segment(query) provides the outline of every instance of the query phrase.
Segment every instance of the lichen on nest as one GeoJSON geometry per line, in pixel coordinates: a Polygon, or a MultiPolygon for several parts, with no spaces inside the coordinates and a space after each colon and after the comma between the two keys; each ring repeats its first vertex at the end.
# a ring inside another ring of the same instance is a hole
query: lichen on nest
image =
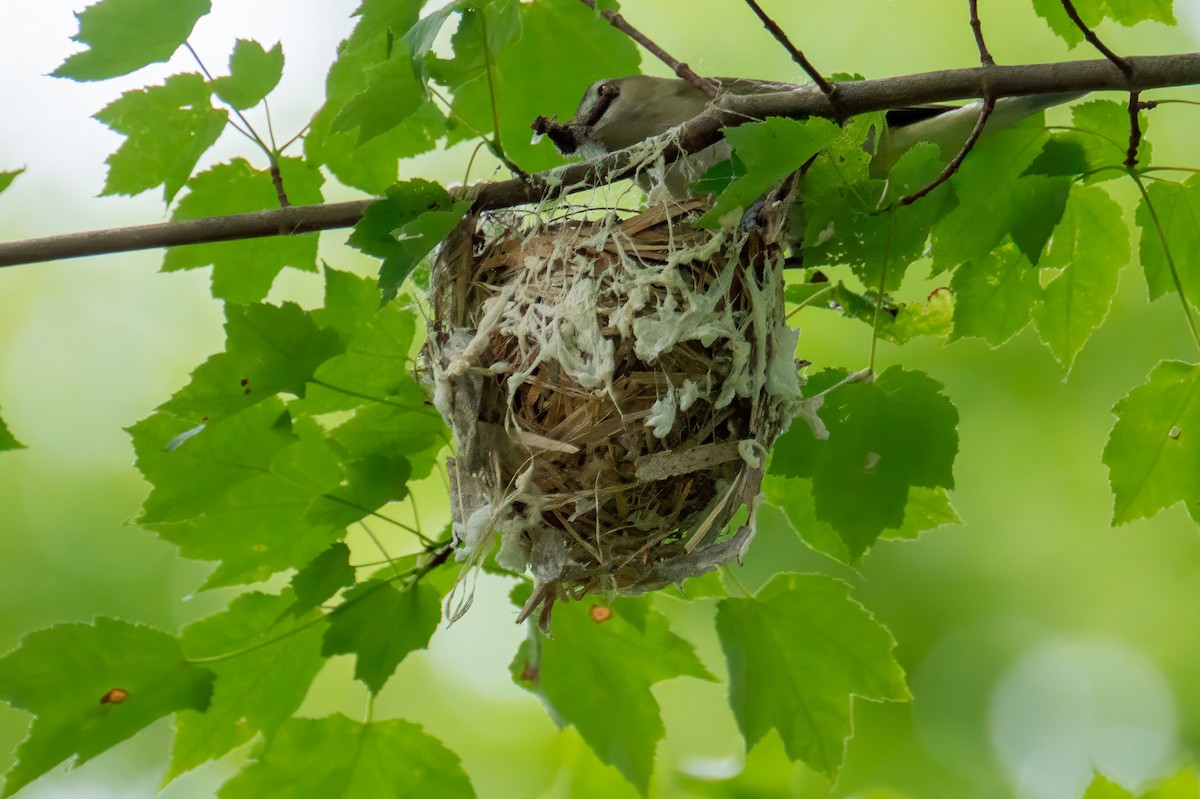
{"type": "Polygon", "coordinates": [[[708,231],[694,224],[708,202],[659,203],[625,219],[608,212],[595,219],[542,222],[537,215],[496,214],[468,217],[442,246],[431,276],[432,321],[424,355],[434,382],[434,402],[455,433],[456,455],[448,461],[455,535],[465,559],[478,563],[501,537],[496,561],[507,570],[531,572],[537,585],[520,618],[538,609],[544,626],[555,601],[594,592],[644,592],[698,575],[739,556],[753,535],[754,513],[767,452],[791,419],[801,395],[794,355],[798,334],[786,324],[782,286],[784,200],[768,199],[752,223],[708,231]],[[748,516],[735,532],[725,529],[743,505],[748,516]]]}

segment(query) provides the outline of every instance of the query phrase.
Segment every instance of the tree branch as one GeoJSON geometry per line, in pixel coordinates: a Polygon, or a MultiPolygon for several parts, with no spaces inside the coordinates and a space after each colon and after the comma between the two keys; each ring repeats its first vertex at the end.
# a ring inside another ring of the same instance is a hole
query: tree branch
{"type": "MultiPolygon", "coordinates": [[[[839,110],[849,115],[909,106],[967,99],[1106,90],[1131,91],[1200,84],[1200,53],[1128,58],[1135,72],[1129,77],[1108,60],[1102,60],[950,70],[839,84],[838,108],[816,86],[806,85],[783,91],[753,95],[728,95],[679,129],[677,142],[663,154],[669,159],[704,149],[720,139],[722,129],[769,116],[804,118],[812,116],[837,117],[839,110]]],[[[0,244],[0,267],[124,251],[281,235],[293,235],[354,225],[372,199],[317,206],[298,206],[274,210],[73,234],[0,244]]],[[[458,196],[473,198],[475,210],[493,210],[543,200],[538,183],[556,187],[553,194],[569,193],[629,177],[637,168],[625,150],[592,162],[576,163],[542,174],[534,184],[518,178],[456,189],[458,196]]]]}
{"type": "Polygon", "coordinates": [[[821,90],[825,95],[833,95],[836,91],[836,87],[825,78],[793,43],[780,27],[761,7],[755,0],[744,0],[774,38],[786,49],[793,61],[801,67],[821,90]]]}
{"type": "Polygon", "coordinates": [[[1069,18],[1083,34],[1086,40],[1097,50],[1126,74],[1131,76],[1134,68],[1128,60],[1118,55],[1104,44],[1095,33],[1082,19],[1071,0],[1061,0],[1062,5],[1069,18]]]}
{"type": "Polygon", "coordinates": [[[655,43],[625,20],[620,14],[606,9],[596,9],[595,0],[579,0],[584,4],[596,11],[615,28],[621,31],[669,66],[679,78],[687,81],[712,97],[719,91],[719,86],[713,81],[699,76],[686,63],[679,61],[671,56],[655,43]]]}

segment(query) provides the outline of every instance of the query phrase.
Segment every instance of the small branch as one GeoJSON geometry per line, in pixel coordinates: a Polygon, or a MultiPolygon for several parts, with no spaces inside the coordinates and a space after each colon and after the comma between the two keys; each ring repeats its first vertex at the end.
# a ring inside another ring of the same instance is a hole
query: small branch
{"type": "Polygon", "coordinates": [[[837,91],[837,87],[826,79],[811,63],[799,49],[795,47],[785,33],[772,18],[767,15],[755,0],[744,0],[754,12],[766,28],[774,37],[788,52],[792,58],[816,84],[824,94],[832,99],[837,91]]]}
{"type": "Polygon", "coordinates": [[[922,198],[947,181],[958,169],[978,140],[995,106],[995,99],[989,97],[984,100],[975,126],[970,135],[958,153],[947,165],[934,181],[922,189],[901,199],[899,205],[909,205],[922,198]]]}
{"type": "Polygon", "coordinates": [[[78,233],[0,244],[0,267],[57,260],[76,257],[193,244],[307,233],[321,230],[350,227],[358,221],[372,199],[313,206],[296,206],[280,209],[78,233]]]}
{"type": "MultiPolygon", "coordinates": [[[[838,85],[840,110],[852,115],[903,107],[991,96],[995,98],[1056,93],[1108,90],[1131,91],[1200,84],[1200,52],[1176,55],[1132,58],[1136,77],[1128,77],[1107,60],[948,70],[882,79],[849,82],[838,85]]],[[[307,206],[63,235],[0,244],[0,267],[143,249],[281,235],[292,235],[353,226],[374,198],[327,205],[307,206]]],[[[777,92],[749,95],[725,95],[720,108],[710,107],[677,131],[663,154],[667,163],[685,153],[697,152],[721,140],[722,129],[771,116],[798,118],[835,116],[828,98],[812,85],[783,88],[777,92]]],[[[623,150],[594,161],[576,163],[537,175],[532,182],[518,178],[451,189],[455,196],[472,199],[475,212],[512,207],[629,178],[640,165],[623,150]]]]}
{"type": "Polygon", "coordinates": [[[1064,10],[1072,21],[1084,35],[1086,40],[1090,43],[1111,62],[1115,65],[1128,77],[1132,77],[1133,71],[1133,66],[1128,60],[1118,55],[1104,44],[1092,30],[1083,22],[1071,0],[1061,0],[1064,10]]]}
{"type": "Polygon", "coordinates": [[[1128,108],[1130,123],[1130,133],[1127,153],[1124,165],[1131,168],[1136,166],[1138,162],[1138,152],[1142,136],[1139,119],[1139,111],[1144,107],[1140,100],[1140,92],[1135,91],[1130,93],[1128,108]]]}
{"type": "Polygon", "coordinates": [[[291,204],[286,192],[282,178],[281,171],[277,159],[272,156],[270,163],[269,171],[276,193],[281,208],[289,208],[291,204]]]}
{"type": "Polygon", "coordinates": [[[687,81],[710,96],[715,97],[719,91],[719,85],[715,82],[701,77],[688,67],[688,65],[675,59],[624,19],[621,15],[609,10],[596,10],[595,0],[580,0],[583,4],[596,11],[614,27],[623,32],[671,68],[678,77],[687,81]]]}
{"type": "Polygon", "coordinates": [[[980,57],[981,64],[985,67],[995,66],[995,62],[986,45],[982,32],[982,28],[978,13],[978,0],[969,0],[970,18],[970,23],[980,57]]]}

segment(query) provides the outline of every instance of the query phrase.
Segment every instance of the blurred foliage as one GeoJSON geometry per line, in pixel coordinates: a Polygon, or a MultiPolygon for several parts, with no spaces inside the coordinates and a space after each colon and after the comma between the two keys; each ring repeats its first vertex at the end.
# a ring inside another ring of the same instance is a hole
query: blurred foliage
{"type": "MultiPolygon", "coordinates": [[[[1186,614],[1200,597],[1200,467],[1195,352],[1197,186],[1123,168],[1129,116],[1123,103],[1096,99],[1074,106],[1072,131],[1027,123],[988,137],[949,182],[913,205],[898,204],[939,172],[936,148],[914,147],[882,178],[862,146],[879,120],[748,123],[730,137],[741,166],[712,215],[727,216],[819,151],[805,178],[805,267],[787,288],[804,356],[820,365],[805,391],[814,401],[778,447],[755,542],[743,566],[648,597],[569,604],[556,612],[552,638],[535,631],[520,646],[504,599],[512,575],[476,575],[476,609],[454,628],[441,629],[443,602],[465,588],[448,568],[448,507],[439,466],[449,437],[411,372],[421,322],[409,277],[467,209],[442,188],[463,173],[394,182],[441,142],[477,144],[529,171],[561,163],[549,147],[526,141],[535,114],[567,114],[590,82],[638,70],[636,47],[576,0],[457,0],[425,14],[419,0],[365,0],[336,56],[300,157],[247,129],[268,166],[203,160],[226,126],[277,90],[286,47],[236,39],[225,77],[174,73],[160,85],[126,91],[95,117],[125,139],[109,159],[105,195],[162,189],[175,220],[253,210],[322,200],[326,173],[344,186],[382,194],[349,242],[382,262],[375,279],[356,276],[357,256],[342,247],[323,271],[324,305],[292,299],[284,267],[316,272],[316,236],[196,245],[167,252],[163,272],[213,266],[211,296],[225,302],[225,343],[165,402],[150,394],[119,416],[103,410],[104,363],[71,362],[92,391],[54,393],[58,405],[27,400],[78,338],[69,328],[33,347],[39,374],[21,373],[4,356],[22,329],[0,324],[1,397],[26,450],[0,455],[0,507],[5,509],[0,637],[17,647],[0,661],[0,697],[36,716],[5,782],[5,796],[64,762],[76,766],[150,725],[150,731],[75,775],[44,777],[47,790],[93,780],[120,795],[150,794],[167,757],[166,796],[376,796],[398,784],[419,796],[1032,797],[1196,797],[1196,776],[1172,761],[1200,749],[1200,650],[1186,614]],[[125,527],[146,488],[126,466],[129,446],[74,438],[55,426],[56,415],[128,428],[141,477],[151,485],[137,521],[161,542],[125,527]],[[1133,230],[1149,296],[1174,300],[1148,307],[1127,270],[1133,230]],[[1062,731],[1066,749],[1037,751],[1036,727],[1062,731]],[[1074,683],[1121,687],[1075,697],[1074,683]],[[512,685],[496,681],[513,649],[512,685]],[[877,380],[852,378],[870,357],[877,380]],[[209,572],[175,556],[217,563],[209,572]]],[[[208,3],[101,0],[79,15],[78,51],[54,74],[79,81],[104,80],[171,58],[210,10],[208,3]]],[[[848,18],[831,4],[800,25],[799,11],[779,11],[785,29],[824,31],[811,41],[820,65],[891,73],[889,8],[848,18]]],[[[1052,61],[1050,30],[1072,47],[1083,39],[1055,1],[1037,0],[985,25],[995,51],[1052,61]]],[[[626,13],[671,51],[694,54],[696,41],[735,41],[732,25],[757,26],[740,6],[694,16],[630,5],[626,13]]],[[[974,56],[960,8],[927,2],[930,44],[911,69],[974,56]]],[[[1170,1],[1077,0],[1087,23],[1175,22],[1170,1]]],[[[693,59],[709,74],[763,75],[787,61],[766,38],[763,45],[693,59]]],[[[1140,164],[1176,166],[1192,143],[1185,126],[1155,125],[1156,150],[1143,143],[1140,164]]],[[[169,309],[145,337],[193,337],[169,309]]],[[[15,745],[26,716],[0,714],[0,732],[15,745]]],[[[119,352],[120,381],[139,381],[137,357],[119,352]]],[[[21,446],[0,420],[0,451],[21,446]]],[[[1186,49],[1176,34],[1163,34],[1161,48],[1186,49]]],[[[1100,26],[1122,50],[1122,28],[1100,26]]],[[[0,172],[0,192],[21,172],[0,172]]]]}

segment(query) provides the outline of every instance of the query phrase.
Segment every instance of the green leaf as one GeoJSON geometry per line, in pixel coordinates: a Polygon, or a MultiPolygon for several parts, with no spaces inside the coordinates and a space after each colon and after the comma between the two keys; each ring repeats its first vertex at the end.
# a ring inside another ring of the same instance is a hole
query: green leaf
{"type": "Polygon", "coordinates": [[[370,400],[398,403],[403,410],[417,410],[420,406],[427,414],[433,411],[423,407],[426,399],[425,393],[411,376],[412,362],[409,353],[415,331],[415,323],[412,310],[389,304],[370,317],[348,344],[346,351],[322,364],[311,379],[310,400],[303,404],[304,411],[315,413],[356,407],[370,400]]]}
{"type": "Polygon", "coordinates": [[[361,220],[356,224],[348,242],[359,250],[384,260],[380,269],[380,287],[386,300],[393,299],[410,270],[452,231],[470,207],[470,200],[454,201],[441,185],[420,179],[398,183],[388,188],[384,197],[367,207],[361,220]]]}
{"type": "MultiPolygon", "coordinates": [[[[294,425],[298,440],[276,454],[267,471],[235,484],[206,504],[201,514],[177,522],[144,524],[179,547],[182,557],[221,561],[204,585],[205,589],[265,580],[278,571],[302,567],[344,534],[344,522],[312,517],[314,507],[332,501],[328,497],[339,488],[342,476],[341,464],[329,448],[318,425],[310,420],[300,420],[294,425]]],[[[355,518],[368,514],[371,508],[359,508],[355,518]]],[[[190,440],[181,445],[181,451],[194,442],[190,440]]]]}
{"type": "Polygon", "coordinates": [[[331,614],[323,642],[322,653],[326,656],[345,654],[356,654],[355,677],[377,695],[399,664],[411,652],[426,648],[441,619],[441,595],[426,580],[401,590],[388,582],[379,579],[366,582],[345,593],[343,604],[331,614]]]}
{"type": "MultiPolygon", "coordinates": [[[[848,565],[855,566],[861,562],[863,553],[854,554],[831,525],[817,518],[813,498],[811,480],[768,475],[763,479],[762,492],[766,500],[782,510],[792,528],[808,548],[848,565]]],[[[923,532],[947,525],[959,525],[961,521],[950,502],[946,489],[912,486],[909,491],[902,525],[886,530],[880,535],[880,539],[897,540],[914,540],[923,532]]]]}
{"type": "Polygon", "coordinates": [[[1036,304],[1042,293],[1038,272],[1018,249],[1010,246],[962,265],[955,272],[950,286],[954,294],[954,325],[950,340],[973,336],[985,338],[992,346],[998,346],[1016,335],[1030,322],[1036,304]]]}
{"type": "Polygon", "coordinates": [[[205,665],[217,676],[211,702],[205,711],[182,710],[177,716],[170,766],[163,783],[209,760],[220,757],[261,733],[269,740],[303,702],[312,681],[325,662],[320,653],[320,631],[317,625],[276,627],[277,620],[292,605],[292,596],[251,593],[237,597],[226,611],[188,625],[182,632],[182,647],[192,659],[220,658],[205,665]]]}
{"type": "Polygon", "coordinates": [[[841,132],[837,125],[825,119],[817,118],[800,121],[777,117],[728,129],[724,135],[745,168],[745,174],[735,179],[696,224],[715,228],[732,215],[738,217],[774,185],[798,169],[807,161],[835,140],[841,132]]]}
{"type": "Polygon", "coordinates": [[[80,31],[71,38],[87,45],[88,49],[70,56],[51,74],[80,81],[102,80],[130,73],[152,63],[167,61],[188,38],[197,20],[210,11],[210,0],[173,0],[167,3],[156,0],[99,0],[77,15],[80,31]]]}
{"type": "Polygon", "coordinates": [[[465,8],[453,40],[454,58],[430,68],[437,80],[453,87],[452,114],[463,123],[451,136],[452,142],[493,133],[492,93],[485,72],[484,43],[486,39],[493,67],[491,86],[494,90],[502,144],[508,157],[527,171],[534,172],[561,164],[562,158],[549,143],[533,144],[529,126],[538,115],[556,115],[561,119],[570,118],[588,86],[600,79],[639,73],[640,55],[634,42],[577,0],[541,0],[535,3],[496,1],[470,4],[479,10],[465,8]]]}
{"type": "Polygon", "coordinates": [[[326,81],[326,101],[313,118],[304,143],[306,156],[312,163],[325,166],[344,184],[374,194],[380,194],[397,179],[398,160],[431,150],[446,130],[447,119],[432,101],[425,102],[399,125],[363,144],[355,131],[336,132],[333,128],[334,121],[349,102],[366,90],[370,72],[393,57],[396,39],[417,23],[423,0],[370,0],[361,5],[357,13],[360,19],[349,38],[339,46],[337,59],[329,70],[326,81]]]}
{"type": "Polygon", "coordinates": [[[36,716],[25,739],[17,749],[17,760],[7,775],[2,796],[8,796],[65,760],[81,764],[128,738],[161,717],[186,708],[203,712],[209,705],[213,689],[214,672],[188,663],[176,639],[152,628],[107,618],[98,618],[91,624],[62,624],[24,636],[18,648],[0,659],[0,699],[19,709],[28,710],[36,716]]]}
{"type": "Polygon", "coordinates": [[[1103,461],[1108,467],[1115,500],[1113,523],[1118,524],[1149,516],[1182,501],[1193,513],[1200,502],[1200,483],[1195,477],[1200,471],[1200,365],[1165,360],[1156,366],[1146,383],[1134,389],[1113,408],[1117,418],[1104,451],[1103,461]]]}
{"type": "Polygon", "coordinates": [[[0,171],[0,192],[6,190],[19,175],[26,171],[24,167],[20,169],[9,171],[0,171]]]}
{"type": "Polygon", "coordinates": [[[456,754],[416,725],[397,719],[360,724],[338,714],[320,719],[294,718],[284,724],[275,736],[257,749],[254,762],[220,788],[219,799],[361,799],[367,797],[405,796],[444,799],[471,799],[475,794],[456,754]]]}
{"type": "Polygon", "coordinates": [[[346,103],[332,122],[332,131],[338,134],[358,128],[358,143],[361,145],[401,124],[427,101],[426,90],[414,70],[412,62],[406,54],[395,52],[390,58],[365,70],[366,88],[346,103]]]}
{"type": "Polygon", "coordinates": [[[1146,186],[1146,197],[1139,203],[1135,216],[1136,223],[1140,229],[1140,256],[1151,300],[1177,290],[1176,275],[1185,298],[1193,305],[1200,305],[1200,175],[1194,175],[1181,183],[1153,182],[1146,186]],[[1173,261],[1175,275],[1171,274],[1173,261]]]}
{"type": "Polygon", "coordinates": [[[868,177],[866,154],[861,139],[856,146],[858,154],[848,155],[835,150],[817,160],[806,175],[804,206],[806,237],[804,259],[807,266],[849,264],[857,277],[874,290],[892,291],[900,286],[909,264],[924,256],[931,228],[954,204],[953,191],[944,185],[910,205],[895,205],[902,197],[919,191],[936,179],[943,166],[940,149],[931,143],[921,143],[905,152],[896,163],[885,180],[868,177]],[[847,183],[851,174],[857,175],[854,183],[847,183]]]}
{"type": "Polygon", "coordinates": [[[212,80],[213,91],[224,101],[234,108],[241,110],[249,109],[261,102],[277,85],[282,75],[284,57],[281,44],[277,43],[270,51],[265,50],[257,41],[237,39],[230,60],[230,75],[212,80]]]}
{"type": "Polygon", "coordinates": [[[959,203],[933,226],[932,247],[935,272],[945,271],[965,262],[983,258],[999,246],[1007,234],[1020,224],[1028,224],[1023,211],[1032,204],[1042,203],[1041,194],[1048,192],[1056,195],[1060,190],[1057,182],[1038,175],[1021,177],[1040,152],[1048,136],[1038,116],[989,136],[973,150],[951,180],[959,203]]]}
{"type": "Polygon", "coordinates": [[[187,181],[200,157],[219,138],[227,119],[227,112],[211,107],[210,88],[200,74],[173,74],[163,85],[128,91],[96,114],[95,119],[128,138],[106,161],[109,167],[102,195],[133,195],[163,185],[165,201],[170,202],[187,181]]]}
{"type": "MultiPolygon", "coordinates": [[[[1074,5],[1083,23],[1093,29],[1107,18],[1126,26],[1132,26],[1143,21],[1156,21],[1170,25],[1176,24],[1172,9],[1173,0],[1075,0],[1074,5]]],[[[1033,0],[1034,9],[1047,23],[1053,32],[1065,41],[1072,48],[1084,41],[1084,34],[1065,12],[1060,0],[1033,0]]]]}
{"type": "Polygon", "coordinates": [[[657,682],[682,675],[713,680],[688,643],[670,631],[665,617],[651,608],[648,597],[616,597],[607,608],[591,601],[556,605],[549,638],[536,631],[537,641],[525,640],[510,667],[515,681],[542,698],[561,725],[572,724],[601,760],[617,769],[635,786],[645,794],[652,774],[655,746],[665,733],[650,687],[657,682]],[[596,607],[612,612],[602,620],[591,614],[596,607]]]}
{"type": "Polygon", "coordinates": [[[1082,799],[1196,799],[1200,794],[1200,780],[1191,768],[1186,768],[1175,775],[1153,784],[1147,789],[1136,795],[1100,774],[1096,773],[1082,799]]]}
{"type": "Polygon", "coordinates": [[[420,479],[431,472],[438,452],[450,442],[450,435],[441,417],[424,399],[423,391],[413,381],[411,389],[392,402],[371,405],[360,409],[353,418],[333,430],[330,437],[340,446],[344,458],[349,460],[393,457],[401,454],[411,467],[410,479],[420,479]],[[420,400],[417,404],[405,400],[420,391],[420,400]]]}
{"type": "Polygon", "coordinates": [[[198,423],[223,419],[253,405],[272,399],[281,392],[304,397],[308,382],[325,362],[343,352],[336,332],[318,328],[311,315],[294,303],[287,302],[279,306],[266,304],[226,305],[226,343],[224,352],[213,355],[193,371],[191,381],[162,406],[162,410],[198,423]]]}
{"type": "Polygon", "coordinates": [[[13,435],[2,418],[0,418],[0,452],[10,450],[24,448],[24,445],[17,440],[13,435]]]}
{"type": "Polygon", "coordinates": [[[1067,178],[1036,175],[1027,175],[1020,178],[1023,195],[1022,201],[1015,214],[1010,234],[1017,247],[1033,265],[1038,265],[1043,250],[1063,216],[1072,184],[1067,178]]]}
{"type": "Polygon", "coordinates": [[[1092,166],[1088,159],[1088,152],[1082,140],[1083,136],[1078,134],[1071,136],[1056,133],[1044,144],[1040,153],[1022,175],[1071,176],[1078,176],[1089,170],[1092,166]]]}
{"type": "MultiPolygon", "coordinates": [[[[1073,126],[1079,130],[1056,134],[1051,141],[1059,140],[1082,151],[1086,160],[1086,172],[1111,167],[1088,177],[1088,182],[1096,182],[1121,177],[1128,173],[1124,163],[1129,145],[1130,124],[1127,104],[1109,100],[1095,100],[1072,106],[1073,126]]],[[[1146,136],[1149,130],[1149,115],[1144,111],[1139,113],[1139,126],[1143,134],[1138,152],[1141,163],[1150,163],[1152,159],[1152,148],[1146,136]]]]}
{"type": "Polygon", "coordinates": [[[1136,799],[1134,795],[1117,784],[1109,780],[1101,774],[1097,773],[1085,792],[1082,799],[1136,799]]]}
{"type": "Polygon", "coordinates": [[[1062,220],[1055,229],[1051,246],[1041,265],[1044,270],[1057,270],[1056,274],[1043,291],[1040,303],[1035,307],[1034,318],[1041,338],[1066,370],[1070,371],[1075,358],[1086,342],[1107,316],[1117,287],[1119,271],[1130,259],[1129,233],[1120,208],[1106,193],[1096,187],[1077,187],[1072,192],[1062,220]]]}
{"type": "Polygon", "coordinates": [[[730,670],[730,704],[749,748],[754,746],[773,727],[781,737],[788,756],[833,779],[842,763],[845,742],[852,732],[850,716],[851,696],[876,701],[904,701],[910,698],[902,669],[891,654],[895,643],[888,631],[860,605],[849,598],[847,584],[823,575],[779,574],[752,597],[724,599],[718,603],[716,625],[730,670]]]}
{"type": "Polygon", "coordinates": [[[301,616],[320,605],[344,587],[354,584],[356,571],[349,563],[350,550],[344,543],[339,542],[330,547],[297,572],[291,580],[291,587],[295,594],[295,600],[286,612],[294,616],[301,616]]]}
{"type": "MultiPolygon", "coordinates": [[[[953,488],[952,466],[957,449],[957,413],[937,382],[921,372],[892,367],[870,382],[849,382],[829,390],[819,410],[824,436],[817,439],[811,426],[796,421],[776,444],[770,468],[775,475],[811,478],[815,516],[835,530],[853,560],[861,556],[886,529],[902,527],[911,487],[953,488]]],[[[823,383],[835,383],[839,373],[823,373],[809,383],[811,391],[823,383]]]]}
{"type": "Polygon", "coordinates": [[[198,428],[167,413],[157,412],[130,428],[138,469],[153,487],[138,518],[139,523],[179,521],[201,514],[231,488],[266,472],[276,455],[296,440],[291,431],[291,418],[277,399],[256,404],[227,418],[198,428]]]}
{"type": "MultiPolygon", "coordinates": [[[[165,272],[213,266],[212,291],[214,297],[236,303],[258,302],[267,295],[276,276],[286,267],[316,272],[318,233],[177,246],[165,250],[162,268],[165,272]]],[[[230,162],[217,165],[188,181],[189,193],[180,200],[171,216],[175,221],[280,208],[278,193],[269,171],[255,169],[241,157],[230,162]]],[[[322,202],[322,175],[296,158],[281,158],[279,164],[281,181],[290,202],[296,205],[313,205],[322,202]]]]}

